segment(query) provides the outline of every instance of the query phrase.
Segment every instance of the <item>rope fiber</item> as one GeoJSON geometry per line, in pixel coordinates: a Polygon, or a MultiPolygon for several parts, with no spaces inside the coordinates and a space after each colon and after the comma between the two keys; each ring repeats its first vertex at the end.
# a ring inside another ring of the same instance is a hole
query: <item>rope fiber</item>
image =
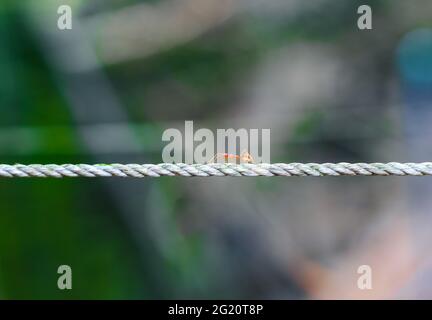
{"type": "Polygon", "coordinates": [[[399,163],[395,162],[385,163],[342,163],[276,163],[272,164],[264,163],[257,164],[247,163],[238,164],[230,163],[188,164],[181,163],[141,164],[96,164],[92,165],[86,164],[34,164],[28,165],[18,164],[12,165],[0,164],[0,177],[10,178],[17,177],[37,177],[41,178],[50,177],[56,178],[69,177],[131,177],[140,178],[147,177],[178,176],[189,177],[232,176],[236,177],[243,176],[330,176],[419,176],[432,175],[432,162],[414,163],[399,163]]]}

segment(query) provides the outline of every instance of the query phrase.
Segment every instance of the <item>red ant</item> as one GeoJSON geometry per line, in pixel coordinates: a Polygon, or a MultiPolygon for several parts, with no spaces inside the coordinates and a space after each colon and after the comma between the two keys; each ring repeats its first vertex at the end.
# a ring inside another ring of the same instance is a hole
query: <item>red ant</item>
{"type": "Polygon", "coordinates": [[[245,163],[254,163],[254,160],[252,156],[245,150],[239,155],[230,154],[226,153],[218,153],[206,163],[209,163],[214,162],[221,158],[222,158],[226,161],[225,162],[229,161],[229,159],[235,159],[245,163]]]}

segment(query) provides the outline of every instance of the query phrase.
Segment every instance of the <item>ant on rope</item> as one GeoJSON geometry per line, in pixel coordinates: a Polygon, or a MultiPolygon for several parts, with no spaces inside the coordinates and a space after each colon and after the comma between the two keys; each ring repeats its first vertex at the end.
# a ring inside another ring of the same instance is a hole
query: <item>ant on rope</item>
{"type": "Polygon", "coordinates": [[[210,159],[207,163],[211,163],[216,161],[219,159],[223,158],[225,161],[226,162],[230,160],[231,159],[239,160],[240,163],[254,163],[254,160],[252,156],[245,150],[239,155],[224,153],[217,153],[214,157],[210,159]]]}

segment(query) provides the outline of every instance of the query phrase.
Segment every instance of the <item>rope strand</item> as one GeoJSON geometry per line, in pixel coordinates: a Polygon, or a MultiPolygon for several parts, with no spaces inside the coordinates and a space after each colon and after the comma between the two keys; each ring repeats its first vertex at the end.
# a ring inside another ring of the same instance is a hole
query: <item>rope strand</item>
{"type": "Polygon", "coordinates": [[[0,177],[10,178],[17,177],[34,177],[41,178],[50,177],[54,178],[71,177],[132,177],[139,178],[148,177],[177,176],[190,177],[231,176],[235,177],[244,176],[331,176],[417,176],[432,175],[432,162],[414,163],[399,163],[395,162],[385,163],[342,163],[279,163],[269,164],[265,163],[257,164],[246,163],[242,164],[226,163],[192,164],[177,163],[145,164],[96,164],[92,165],[86,164],[48,164],[44,165],[38,164],[25,165],[21,164],[9,165],[0,163],[0,177]]]}

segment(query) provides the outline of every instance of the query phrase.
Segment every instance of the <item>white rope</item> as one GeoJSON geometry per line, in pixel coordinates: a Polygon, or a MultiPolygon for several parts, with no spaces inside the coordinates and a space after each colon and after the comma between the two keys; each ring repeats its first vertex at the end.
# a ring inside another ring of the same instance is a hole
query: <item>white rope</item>
{"type": "Polygon", "coordinates": [[[167,163],[155,164],[97,164],[93,165],[85,164],[64,164],[60,165],[52,164],[43,165],[39,164],[26,165],[18,164],[12,165],[0,164],[0,177],[12,178],[17,177],[52,177],[56,178],[69,177],[131,177],[140,178],[145,177],[178,176],[189,177],[196,176],[200,177],[221,176],[395,176],[417,176],[432,175],[432,162],[414,163],[403,163],[392,162],[388,163],[324,163],[320,164],[314,163],[293,163],[255,164],[247,163],[241,164],[225,163],[191,164],[178,163],[174,164],[167,163]]]}

